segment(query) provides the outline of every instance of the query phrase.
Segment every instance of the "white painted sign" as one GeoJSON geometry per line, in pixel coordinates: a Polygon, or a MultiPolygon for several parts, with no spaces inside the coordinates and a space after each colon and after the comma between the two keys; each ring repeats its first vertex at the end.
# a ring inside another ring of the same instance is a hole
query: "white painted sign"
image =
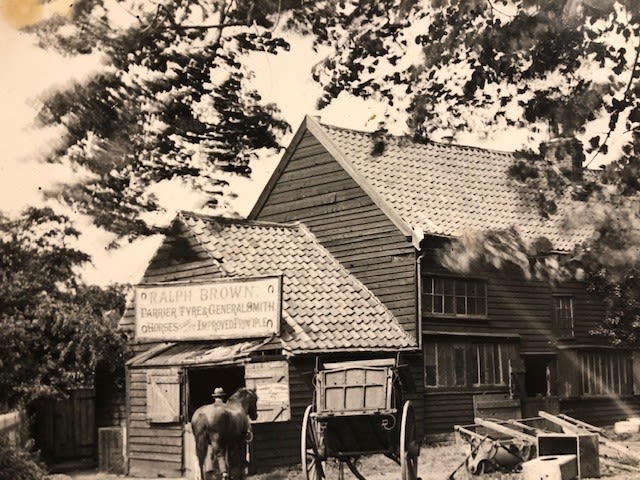
{"type": "Polygon", "coordinates": [[[281,276],[246,279],[229,279],[205,283],[150,285],[140,285],[135,290],[136,340],[159,340],[163,341],[228,339],[266,337],[279,333],[281,310],[281,276]]]}

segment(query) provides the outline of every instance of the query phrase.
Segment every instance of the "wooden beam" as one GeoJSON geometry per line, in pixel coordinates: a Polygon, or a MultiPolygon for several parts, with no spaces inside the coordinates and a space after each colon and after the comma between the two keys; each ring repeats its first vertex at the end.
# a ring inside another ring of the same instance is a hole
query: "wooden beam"
{"type": "Polygon", "coordinates": [[[538,414],[541,417],[559,426],[563,429],[564,433],[571,433],[575,434],[587,432],[591,433],[586,428],[580,427],[572,423],[557,416],[544,411],[539,411],[538,414]]]}
{"type": "Polygon", "coordinates": [[[592,432],[601,434],[605,432],[603,429],[590,424],[579,420],[564,414],[558,414],[557,416],[562,419],[570,422],[576,424],[574,425],[580,426],[592,432]]]}
{"type": "Polygon", "coordinates": [[[477,424],[484,427],[495,431],[524,441],[529,443],[536,444],[536,437],[519,431],[502,424],[492,421],[488,420],[478,417],[473,420],[477,424]]]}

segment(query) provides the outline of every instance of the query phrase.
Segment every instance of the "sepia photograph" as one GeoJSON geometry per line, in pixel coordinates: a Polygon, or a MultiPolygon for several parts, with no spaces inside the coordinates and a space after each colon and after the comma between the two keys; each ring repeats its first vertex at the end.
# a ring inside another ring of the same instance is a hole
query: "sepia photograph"
{"type": "Polygon", "coordinates": [[[0,480],[518,480],[639,479],[640,471],[640,0],[0,0],[0,357],[0,480]]]}

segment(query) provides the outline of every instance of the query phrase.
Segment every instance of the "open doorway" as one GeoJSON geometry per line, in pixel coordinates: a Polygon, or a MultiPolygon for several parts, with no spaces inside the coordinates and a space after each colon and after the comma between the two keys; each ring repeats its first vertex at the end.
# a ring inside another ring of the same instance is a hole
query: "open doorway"
{"type": "Polygon", "coordinates": [[[552,356],[538,355],[530,355],[525,357],[524,361],[525,365],[525,381],[527,397],[547,397],[553,395],[553,382],[551,376],[553,371],[552,364],[554,359],[552,356]]]}
{"type": "Polygon", "coordinates": [[[193,368],[188,370],[188,397],[189,401],[188,410],[188,418],[190,418],[198,407],[212,402],[212,395],[215,388],[220,387],[224,390],[227,398],[240,388],[245,386],[245,374],[243,366],[228,366],[224,367],[204,368],[193,368]]]}
{"type": "Polygon", "coordinates": [[[527,418],[538,416],[538,412],[542,410],[552,413],[559,413],[559,401],[556,395],[555,365],[556,361],[555,356],[551,355],[524,355],[526,397],[523,400],[522,404],[523,416],[527,418]]]}

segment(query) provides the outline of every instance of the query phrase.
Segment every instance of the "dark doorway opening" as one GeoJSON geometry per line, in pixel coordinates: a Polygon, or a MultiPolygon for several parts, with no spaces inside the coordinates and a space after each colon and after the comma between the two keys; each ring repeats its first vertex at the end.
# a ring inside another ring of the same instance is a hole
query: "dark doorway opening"
{"type": "Polygon", "coordinates": [[[544,397],[552,395],[551,386],[551,363],[553,359],[547,356],[527,356],[525,359],[525,378],[526,392],[528,397],[544,397]]]}
{"type": "Polygon", "coordinates": [[[189,403],[188,407],[188,418],[191,418],[195,410],[199,407],[213,402],[212,395],[215,388],[220,387],[223,389],[226,395],[225,400],[237,390],[245,386],[244,366],[230,366],[224,367],[189,369],[188,374],[189,403]]]}

